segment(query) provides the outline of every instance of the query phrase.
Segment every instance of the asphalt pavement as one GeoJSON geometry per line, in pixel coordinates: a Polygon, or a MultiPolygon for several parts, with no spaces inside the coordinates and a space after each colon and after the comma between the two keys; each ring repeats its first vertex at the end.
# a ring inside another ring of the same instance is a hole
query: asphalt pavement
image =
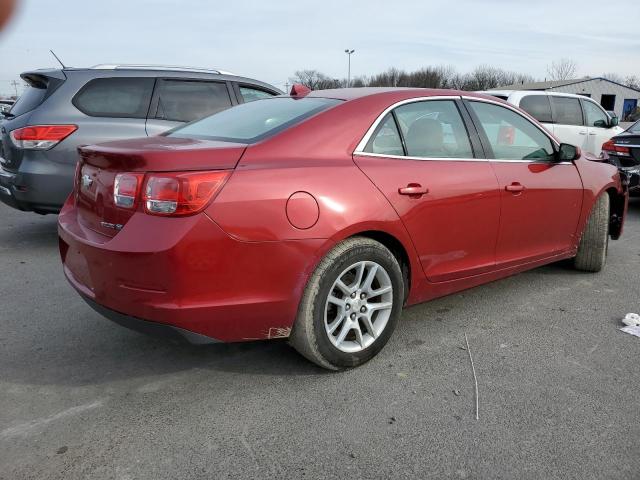
{"type": "Polygon", "coordinates": [[[329,373],[313,366],[282,341],[206,346],[181,345],[132,332],[105,320],[87,306],[65,281],[58,256],[55,216],[43,216],[0,208],[0,479],[237,479],[481,478],[504,479],[639,479],[640,475],[640,339],[619,331],[623,314],[640,311],[640,200],[632,201],[623,239],[610,243],[608,266],[599,274],[578,273],[565,264],[551,265],[405,310],[396,332],[381,354],[363,367],[343,373],[329,373]],[[476,421],[473,377],[463,334],[467,333],[479,383],[479,417],[476,421]]]}

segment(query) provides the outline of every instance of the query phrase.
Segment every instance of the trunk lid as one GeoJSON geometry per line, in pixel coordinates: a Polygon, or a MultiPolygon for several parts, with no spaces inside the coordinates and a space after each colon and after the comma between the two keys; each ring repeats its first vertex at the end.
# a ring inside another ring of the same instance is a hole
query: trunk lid
{"type": "Polygon", "coordinates": [[[79,148],[80,158],[74,192],[78,211],[78,221],[87,228],[109,237],[115,236],[140,207],[140,202],[135,210],[121,208],[114,205],[113,192],[115,178],[118,173],[133,172],[147,173],[154,172],[225,170],[234,169],[248,145],[216,141],[159,136],[154,137],[113,142],[79,148]]]}

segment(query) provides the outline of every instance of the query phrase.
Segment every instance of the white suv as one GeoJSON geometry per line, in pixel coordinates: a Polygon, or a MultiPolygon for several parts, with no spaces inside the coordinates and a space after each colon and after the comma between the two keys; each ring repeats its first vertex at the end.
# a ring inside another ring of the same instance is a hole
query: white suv
{"type": "Polygon", "coordinates": [[[602,144],[623,131],[618,125],[618,117],[611,117],[599,104],[587,97],[573,94],[538,91],[514,90],[490,90],[483,93],[505,100],[527,112],[541,123],[562,142],[577,146],[586,152],[600,156],[602,144]]]}

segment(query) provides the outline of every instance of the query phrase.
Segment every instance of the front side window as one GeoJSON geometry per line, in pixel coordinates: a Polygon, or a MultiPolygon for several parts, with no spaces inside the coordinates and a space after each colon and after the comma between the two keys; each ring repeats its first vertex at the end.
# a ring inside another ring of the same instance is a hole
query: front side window
{"type": "Polygon", "coordinates": [[[403,156],[404,152],[400,135],[396,123],[392,114],[387,114],[379,126],[364,150],[365,152],[383,155],[403,156]]]}
{"type": "Polygon", "coordinates": [[[133,78],[120,77],[116,78],[100,78],[92,80],[85,85],[71,101],[80,111],[90,116],[134,118],[146,118],[152,93],[154,82],[154,78],[133,78]]]}
{"type": "Polygon", "coordinates": [[[584,101],[583,105],[586,116],[587,122],[587,126],[592,126],[599,127],[603,128],[607,126],[609,122],[608,116],[603,110],[593,103],[589,101],[584,101]]]}
{"type": "Polygon", "coordinates": [[[544,123],[552,123],[551,106],[547,95],[526,95],[520,102],[520,108],[528,113],[538,121],[544,123]]]}
{"type": "Polygon", "coordinates": [[[450,100],[433,100],[411,103],[400,106],[395,109],[395,114],[404,139],[408,156],[427,158],[474,158],[468,134],[461,116],[454,101],[450,100]]]}
{"type": "Polygon", "coordinates": [[[220,82],[173,80],[161,80],[158,87],[158,100],[155,118],[165,120],[183,122],[188,122],[202,118],[230,107],[232,105],[226,83],[220,82]]]}
{"type": "Polygon", "coordinates": [[[493,151],[493,158],[505,160],[551,160],[554,154],[554,150],[550,139],[534,124],[519,114],[505,107],[488,103],[472,101],[468,103],[476,115],[493,151]]]}
{"type": "Polygon", "coordinates": [[[565,125],[575,125],[582,126],[583,124],[582,111],[579,100],[576,98],[553,96],[551,96],[551,100],[554,110],[554,119],[556,124],[565,125]]]}
{"type": "Polygon", "coordinates": [[[254,143],[274,135],[324,110],[342,102],[334,99],[309,97],[299,99],[288,97],[273,97],[269,99],[259,100],[242,104],[172,130],[166,133],[167,137],[196,138],[243,143],[254,143]]]}
{"type": "Polygon", "coordinates": [[[245,86],[239,86],[239,90],[244,103],[271,97],[275,95],[267,91],[245,86]]]}

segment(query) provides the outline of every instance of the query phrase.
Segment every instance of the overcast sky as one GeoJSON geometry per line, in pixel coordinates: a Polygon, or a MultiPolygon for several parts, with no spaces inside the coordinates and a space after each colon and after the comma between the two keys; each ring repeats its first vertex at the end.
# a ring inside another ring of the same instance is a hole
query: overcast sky
{"type": "Polygon", "coordinates": [[[10,81],[27,69],[57,66],[47,49],[53,49],[68,66],[89,66],[100,63],[146,63],[216,67],[269,82],[281,88],[296,69],[315,68],[335,78],[346,77],[347,63],[345,48],[353,48],[352,75],[369,75],[393,66],[412,70],[427,65],[451,65],[464,72],[482,63],[545,78],[547,65],[553,60],[568,57],[578,62],[578,74],[596,76],[606,72],[640,75],[640,3],[636,0],[620,0],[608,3],[601,0],[448,0],[325,1],[306,2],[299,0],[235,0],[222,2],[200,0],[22,0],[19,9],[0,36],[0,93],[11,93],[10,81]]]}

